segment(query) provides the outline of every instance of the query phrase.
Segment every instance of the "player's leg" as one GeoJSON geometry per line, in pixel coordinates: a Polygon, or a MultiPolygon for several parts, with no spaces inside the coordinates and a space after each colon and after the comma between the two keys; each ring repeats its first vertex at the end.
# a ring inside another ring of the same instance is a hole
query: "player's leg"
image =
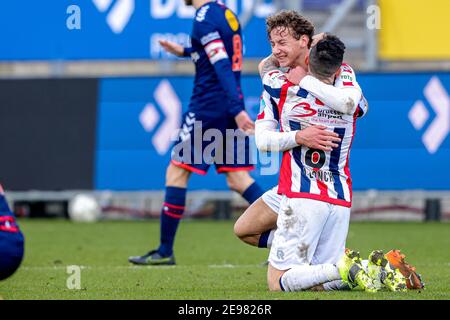
{"type": "Polygon", "coordinates": [[[135,256],[129,257],[129,261],[135,264],[144,265],[171,265],[175,264],[175,258],[173,252],[174,242],[179,223],[184,214],[188,181],[192,172],[200,174],[206,174],[210,164],[206,163],[202,155],[205,146],[203,143],[203,133],[208,127],[209,121],[196,121],[194,125],[192,123],[192,112],[188,112],[189,116],[185,115],[185,119],[182,127],[190,130],[186,131],[182,130],[172,152],[172,159],[166,171],[165,196],[160,218],[160,244],[158,248],[149,252],[142,256],[135,256]],[[201,143],[198,147],[194,141],[199,140],[201,143]]]}
{"type": "Polygon", "coordinates": [[[279,205],[281,200],[281,195],[277,195],[277,186],[265,192],[258,200],[257,200],[249,206],[236,222],[234,226],[234,231],[237,237],[238,237],[244,242],[251,245],[266,248],[270,248],[276,227],[277,214],[279,209],[279,205]]]}
{"type": "Polygon", "coordinates": [[[283,196],[280,206],[277,222],[277,230],[274,237],[269,257],[268,280],[269,289],[274,290],[293,291],[306,290],[326,282],[337,280],[341,278],[338,268],[334,264],[310,265],[313,256],[323,228],[327,220],[329,212],[327,203],[308,199],[290,199],[283,196]]]}
{"type": "Polygon", "coordinates": [[[3,280],[11,276],[19,267],[22,261],[24,253],[24,237],[17,224],[13,213],[10,209],[5,198],[3,190],[0,184],[0,280],[3,280]]]}
{"type": "Polygon", "coordinates": [[[247,135],[237,128],[234,118],[230,118],[225,122],[221,118],[216,122],[216,128],[221,131],[223,137],[221,149],[216,151],[214,162],[218,173],[225,173],[227,177],[227,183],[230,189],[239,193],[251,204],[259,198],[264,192],[255,180],[249,175],[249,171],[254,170],[255,167],[253,161],[250,146],[250,141],[247,135]]]}
{"type": "Polygon", "coordinates": [[[184,168],[174,165],[172,162],[168,167],[166,174],[166,188],[165,197],[160,219],[160,245],[157,251],[163,256],[173,256],[173,248],[175,236],[180,221],[183,216],[185,207],[187,187],[188,182],[191,172],[184,168]]]}
{"type": "MultiPolygon", "coordinates": [[[[325,283],[337,281],[341,279],[340,273],[336,265],[330,264],[323,264],[319,265],[298,265],[293,267],[285,272],[280,276],[278,281],[274,281],[274,275],[268,275],[268,279],[272,279],[272,288],[279,289],[274,291],[284,291],[293,292],[313,289],[320,285],[325,283]]],[[[273,269],[267,273],[273,273],[273,269]]],[[[270,284],[268,288],[271,288],[270,284]]]]}
{"type": "Polygon", "coordinates": [[[330,212],[327,220],[323,227],[316,250],[312,259],[312,264],[317,264],[330,263],[334,264],[338,262],[343,255],[345,254],[346,242],[349,226],[350,218],[350,208],[336,205],[330,205],[330,212]]]}
{"type": "MultiPolygon", "coordinates": [[[[332,210],[328,219],[324,226],[322,233],[319,239],[319,242],[312,260],[312,264],[322,264],[327,263],[336,264],[342,257],[345,253],[345,245],[348,232],[350,213],[350,209],[348,208],[337,206],[331,206],[338,210],[332,210]]],[[[326,291],[339,290],[349,290],[350,288],[347,283],[341,280],[336,280],[326,283],[324,283],[321,289],[326,291]]]]}
{"type": "Polygon", "coordinates": [[[152,250],[143,256],[133,256],[129,257],[129,262],[140,265],[171,265],[175,264],[175,258],[173,252],[174,242],[179,223],[183,215],[185,207],[187,185],[191,172],[184,168],[177,166],[173,163],[170,163],[166,171],[166,183],[165,196],[160,218],[160,245],[156,250],[152,250]]]}
{"type": "MultiPolygon", "coordinates": [[[[261,233],[270,230],[262,238],[268,240],[271,227],[266,228],[265,225],[267,208],[258,199],[263,195],[264,191],[250,175],[249,171],[254,169],[250,148],[249,139],[241,130],[238,130],[234,119],[229,118],[227,124],[221,130],[224,135],[224,145],[220,153],[224,158],[216,157],[216,168],[218,173],[225,173],[227,182],[229,188],[241,194],[243,198],[247,200],[252,209],[245,211],[248,213],[253,213],[250,218],[252,221],[245,219],[249,214],[244,215],[244,218],[240,219],[236,226],[235,231],[239,237],[243,237],[243,241],[247,241],[249,244],[258,245],[261,233]],[[254,210],[263,209],[260,216],[256,216],[259,212],[254,210]]],[[[276,221],[276,218],[270,218],[269,226],[274,225],[276,221]]]]}
{"type": "Polygon", "coordinates": [[[239,193],[250,204],[251,204],[261,197],[264,192],[262,188],[258,184],[250,175],[248,171],[254,169],[254,166],[244,165],[224,164],[226,165],[216,165],[218,173],[226,173],[226,178],[227,184],[230,189],[239,193]]]}

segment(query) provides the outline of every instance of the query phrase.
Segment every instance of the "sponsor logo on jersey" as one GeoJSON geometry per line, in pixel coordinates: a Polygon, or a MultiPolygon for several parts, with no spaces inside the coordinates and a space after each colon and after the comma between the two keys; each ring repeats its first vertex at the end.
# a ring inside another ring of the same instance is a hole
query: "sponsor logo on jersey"
{"type": "Polygon", "coordinates": [[[346,74],[341,74],[341,78],[344,82],[345,81],[353,82],[353,79],[350,75],[346,74]]]}
{"type": "Polygon", "coordinates": [[[317,114],[318,117],[322,117],[328,119],[338,119],[342,120],[342,113],[339,112],[335,110],[329,109],[318,109],[317,114]]]}
{"type": "Polygon", "coordinates": [[[297,114],[293,114],[292,117],[299,117],[297,118],[309,117],[313,116],[317,114],[317,111],[313,109],[312,109],[310,104],[306,102],[301,102],[292,107],[292,111],[297,108],[301,108],[302,111],[300,112],[309,112],[307,113],[297,114]]]}
{"type": "Polygon", "coordinates": [[[196,19],[199,22],[203,22],[201,21],[205,20],[206,14],[209,8],[209,5],[205,5],[207,6],[202,7],[197,14],[196,19]]]}
{"type": "Polygon", "coordinates": [[[235,32],[239,29],[239,23],[237,19],[233,13],[232,14],[231,10],[227,9],[225,12],[225,16],[231,29],[235,32]]]}
{"type": "Polygon", "coordinates": [[[209,33],[208,34],[204,36],[200,39],[201,43],[203,46],[210,42],[214,40],[221,39],[220,35],[218,31],[213,32],[209,33]]]}

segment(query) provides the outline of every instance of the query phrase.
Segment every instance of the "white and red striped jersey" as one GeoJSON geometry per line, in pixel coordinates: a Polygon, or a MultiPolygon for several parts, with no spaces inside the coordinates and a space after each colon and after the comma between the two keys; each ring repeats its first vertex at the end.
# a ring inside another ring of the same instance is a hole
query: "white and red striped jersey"
{"type": "MultiPolygon", "coordinates": [[[[352,183],[349,166],[350,150],[355,132],[356,118],[364,115],[367,110],[367,102],[363,97],[352,68],[344,63],[335,82],[335,87],[352,88],[351,95],[360,103],[349,103],[343,100],[339,107],[328,96],[322,95],[320,89],[307,91],[303,86],[303,79],[300,86],[292,84],[286,79],[285,74],[278,70],[267,73],[263,79],[264,89],[261,101],[261,112],[258,116],[256,134],[258,134],[258,123],[279,122],[280,130],[289,139],[278,139],[281,143],[278,150],[284,150],[280,171],[278,193],[293,198],[309,198],[343,206],[351,207],[352,193],[352,183]],[[305,146],[298,146],[295,142],[295,132],[312,125],[321,125],[326,126],[328,130],[336,132],[341,139],[338,147],[328,152],[312,149],[305,146]],[[318,92],[323,101],[317,98],[318,94],[313,95],[310,91],[318,92]],[[329,105],[322,102],[330,101],[329,105]],[[343,110],[340,106],[346,106],[343,110]],[[340,112],[345,109],[346,113],[340,112]]],[[[305,87],[310,87],[320,80],[308,76],[305,82],[309,82],[305,87]]],[[[321,88],[328,86],[321,83],[321,88]]],[[[267,150],[273,150],[270,146],[267,150]]]]}

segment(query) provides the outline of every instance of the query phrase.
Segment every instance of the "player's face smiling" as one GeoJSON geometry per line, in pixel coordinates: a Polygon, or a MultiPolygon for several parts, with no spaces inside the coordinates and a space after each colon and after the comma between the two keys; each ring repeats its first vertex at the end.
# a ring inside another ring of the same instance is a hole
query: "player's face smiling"
{"type": "Polygon", "coordinates": [[[279,63],[281,67],[294,67],[298,66],[301,58],[306,54],[306,50],[301,46],[301,41],[294,38],[289,30],[285,28],[279,27],[272,30],[270,34],[270,41],[272,49],[272,53],[279,63]]]}

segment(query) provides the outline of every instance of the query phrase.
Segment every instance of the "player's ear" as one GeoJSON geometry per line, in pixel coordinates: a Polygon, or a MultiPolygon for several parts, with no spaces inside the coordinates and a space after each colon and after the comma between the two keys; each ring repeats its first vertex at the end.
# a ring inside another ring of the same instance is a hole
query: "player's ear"
{"type": "Polygon", "coordinates": [[[306,47],[308,46],[309,41],[309,37],[306,35],[302,35],[299,40],[301,45],[301,47],[305,48],[306,47]]]}

